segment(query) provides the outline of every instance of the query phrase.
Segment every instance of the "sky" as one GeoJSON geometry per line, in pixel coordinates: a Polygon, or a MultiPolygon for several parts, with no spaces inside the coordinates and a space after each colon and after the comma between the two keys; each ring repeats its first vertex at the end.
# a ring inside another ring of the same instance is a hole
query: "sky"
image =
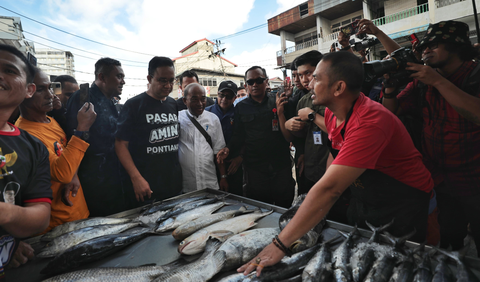
{"type": "Polygon", "coordinates": [[[242,74],[251,66],[258,65],[266,68],[269,77],[284,76],[276,67],[276,52],[280,50],[280,36],[268,34],[267,20],[293,7],[305,2],[307,0],[187,0],[181,1],[147,0],[138,1],[124,0],[49,0],[42,1],[26,0],[3,0],[0,5],[0,15],[20,17],[26,39],[34,41],[35,48],[54,48],[71,51],[74,55],[75,61],[76,78],[79,83],[94,82],[94,64],[99,58],[107,56],[121,61],[126,77],[122,97],[122,102],[146,90],[148,61],[154,56],[166,56],[173,59],[180,56],[179,51],[196,40],[206,38],[212,41],[220,39],[222,48],[226,48],[223,57],[238,65],[235,72],[242,74]],[[111,46],[102,45],[61,32],[54,28],[111,46]],[[249,32],[243,32],[260,25],[264,25],[249,32]],[[33,20],[52,26],[52,29],[33,20]],[[68,45],[68,48],[57,43],[68,45]]]}

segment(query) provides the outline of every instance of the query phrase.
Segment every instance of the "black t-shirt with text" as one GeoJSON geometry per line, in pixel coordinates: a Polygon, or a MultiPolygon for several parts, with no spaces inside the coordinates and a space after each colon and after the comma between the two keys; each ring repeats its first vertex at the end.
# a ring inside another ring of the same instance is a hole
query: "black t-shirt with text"
{"type": "Polygon", "coordinates": [[[145,92],[137,96],[128,100],[123,107],[118,120],[118,129],[116,137],[129,142],[129,151],[136,166],[141,174],[149,184],[152,191],[155,193],[151,196],[157,200],[160,200],[178,195],[182,189],[182,184],[181,169],[178,158],[178,148],[179,132],[178,113],[176,101],[168,96],[164,102],[153,98],[145,92]]]}

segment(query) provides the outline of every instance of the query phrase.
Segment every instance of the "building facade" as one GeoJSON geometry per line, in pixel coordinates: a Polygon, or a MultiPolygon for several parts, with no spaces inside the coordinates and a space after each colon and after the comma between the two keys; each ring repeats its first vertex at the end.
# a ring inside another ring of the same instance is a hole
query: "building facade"
{"type": "MultiPolygon", "coordinates": [[[[308,1],[276,16],[268,20],[268,32],[280,36],[281,48],[277,53],[277,65],[288,68],[294,58],[310,50],[317,50],[323,53],[329,52],[331,44],[337,41],[340,27],[362,18],[370,19],[377,26],[402,46],[412,46],[406,37],[414,32],[421,39],[426,31],[429,24],[447,20],[455,20],[467,23],[470,27],[470,34],[472,42],[477,42],[472,1],[460,0],[391,0],[387,1],[377,0],[356,1],[344,0],[308,0],[308,1]],[[294,46],[287,47],[287,42],[294,46]]],[[[383,47],[378,44],[373,49],[371,59],[379,59],[383,54],[383,47]]],[[[476,6],[480,5],[480,0],[475,0],[476,6]]]]}
{"type": "Polygon", "coordinates": [[[68,75],[75,77],[74,60],[74,56],[70,51],[66,51],[54,49],[46,49],[38,48],[36,51],[36,55],[39,69],[40,68],[47,74],[51,76],[68,75]]]}
{"type": "Polygon", "coordinates": [[[10,17],[0,16],[0,43],[13,46],[22,51],[26,57],[32,57],[28,54],[35,55],[35,48],[33,42],[26,40],[23,34],[23,30],[20,18],[18,17],[10,17]]]}
{"type": "MultiPolygon", "coordinates": [[[[215,43],[205,38],[193,42],[181,50],[180,49],[181,56],[177,58],[173,59],[177,78],[186,70],[192,70],[196,72],[199,77],[199,83],[205,87],[208,96],[213,98],[217,96],[218,88],[219,84],[225,80],[230,80],[234,82],[239,86],[244,86],[244,76],[241,74],[237,74],[234,72],[237,65],[221,56],[218,51],[215,53],[215,43]]],[[[177,84],[170,95],[174,98],[178,98],[182,96],[181,91],[177,84]]]]}

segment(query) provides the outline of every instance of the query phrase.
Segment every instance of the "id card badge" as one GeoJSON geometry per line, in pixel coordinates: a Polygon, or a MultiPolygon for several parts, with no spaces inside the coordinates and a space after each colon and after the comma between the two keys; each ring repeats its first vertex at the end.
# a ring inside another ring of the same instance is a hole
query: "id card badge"
{"type": "Polygon", "coordinates": [[[324,145],[322,144],[321,131],[314,131],[313,134],[313,140],[315,145],[324,145]]]}
{"type": "Polygon", "coordinates": [[[278,120],[276,119],[272,119],[272,131],[279,131],[279,127],[278,120]]]}

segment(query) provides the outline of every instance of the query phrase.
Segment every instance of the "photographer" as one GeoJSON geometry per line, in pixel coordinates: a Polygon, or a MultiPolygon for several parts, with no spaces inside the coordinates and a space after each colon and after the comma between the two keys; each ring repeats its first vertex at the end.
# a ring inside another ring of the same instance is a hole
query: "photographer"
{"type": "MultiPolygon", "coordinates": [[[[469,29],[466,23],[450,21],[430,25],[425,36],[416,47],[421,54],[424,65],[409,63],[405,70],[413,72],[410,77],[414,79],[400,94],[395,86],[386,88],[383,102],[384,106],[397,115],[407,112],[420,111],[423,117],[423,126],[421,143],[424,163],[430,171],[434,180],[438,203],[441,241],[440,248],[447,248],[450,244],[454,251],[463,247],[463,240],[467,234],[467,226],[469,222],[479,254],[480,250],[480,201],[480,126],[480,100],[478,64],[473,61],[477,54],[468,37],[469,29]]],[[[376,35],[389,53],[395,50],[397,44],[377,28],[369,21],[364,20],[360,31],[376,35]]]]}

